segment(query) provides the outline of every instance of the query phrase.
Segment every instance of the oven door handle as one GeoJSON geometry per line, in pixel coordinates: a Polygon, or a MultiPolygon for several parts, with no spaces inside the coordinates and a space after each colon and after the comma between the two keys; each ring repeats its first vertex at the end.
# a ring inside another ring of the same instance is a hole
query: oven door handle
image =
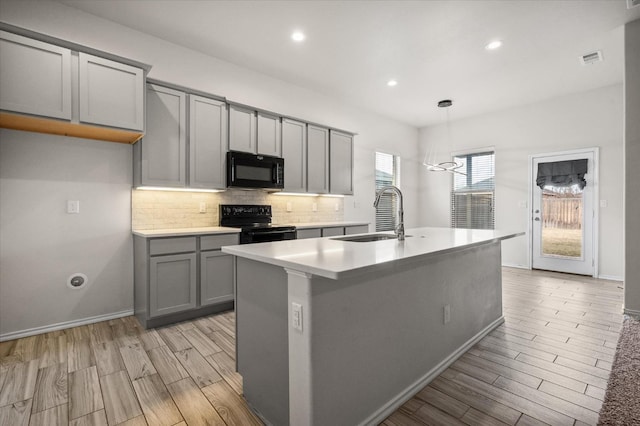
{"type": "Polygon", "coordinates": [[[263,235],[278,234],[291,233],[296,231],[294,230],[277,230],[275,231],[259,232],[253,231],[249,231],[248,230],[247,235],[263,235]]]}

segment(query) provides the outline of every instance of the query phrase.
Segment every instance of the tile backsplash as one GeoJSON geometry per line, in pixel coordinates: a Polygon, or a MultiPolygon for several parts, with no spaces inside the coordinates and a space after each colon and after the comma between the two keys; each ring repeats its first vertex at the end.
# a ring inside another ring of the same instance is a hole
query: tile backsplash
{"type": "Polygon", "coordinates": [[[272,206],[273,223],[280,224],[291,224],[313,222],[331,222],[344,220],[344,198],[336,197],[275,195],[257,190],[229,190],[218,193],[141,190],[133,189],[132,194],[132,229],[139,230],[219,226],[219,204],[267,204],[272,206]],[[206,204],[206,212],[200,213],[201,202],[206,204]],[[291,203],[291,211],[287,212],[287,203],[291,203]],[[314,212],[314,203],[317,208],[314,212]]]}

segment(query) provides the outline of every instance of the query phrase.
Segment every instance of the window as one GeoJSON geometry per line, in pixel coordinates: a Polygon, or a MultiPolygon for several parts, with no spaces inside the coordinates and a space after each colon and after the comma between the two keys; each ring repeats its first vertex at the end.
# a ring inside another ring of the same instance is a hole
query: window
{"type": "MultiPolygon", "coordinates": [[[[376,191],[385,186],[392,185],[399,186],[399,157],[387,153],[376,152],[375,165],[375,187],[376,191]]],[[[382,195],[380,202],[376,211],[376,231],[383,231],[394,230],[397,219],[397,197],[393,194],[388,192],[382,195]]]]}
{"type": "Polygon", "coordinates": [[[495,181],[495,153],[486,151],[478,153],[455,155],[452,160],[463,165],[459,170],[466,175],[453,173],[453,190],[451,196],[451,228],[494,229],[495,181]]]}

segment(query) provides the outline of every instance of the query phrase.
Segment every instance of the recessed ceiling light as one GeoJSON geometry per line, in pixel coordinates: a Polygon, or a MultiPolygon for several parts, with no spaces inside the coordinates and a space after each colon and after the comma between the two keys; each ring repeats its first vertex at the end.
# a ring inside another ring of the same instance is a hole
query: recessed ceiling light
{"type": "Polygon", "coordinates": [[[496,40],[487,44],[485,47],[486,50],[495,50],[502,46],[502,41],[500,40],[496,40]]]}
{"type": "Polygon", "coordinates": [[[397,81],[392,79],[393,80],[389,80],[387,83],[388,86],[393,87],[397,85],[398,83],[397,81]]]}
{"type": "Polygon", "coordinates": [[[293,41],[300,42],[304,41],[306,37],[305,38],[305,34],[299,31],[296,31],[292,33],[291,37],[293,41]]]}

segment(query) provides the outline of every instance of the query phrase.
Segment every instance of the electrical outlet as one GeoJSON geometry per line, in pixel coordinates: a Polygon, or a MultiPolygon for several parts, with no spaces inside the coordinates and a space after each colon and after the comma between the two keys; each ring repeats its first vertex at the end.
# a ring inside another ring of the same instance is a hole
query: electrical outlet
{"type": "Polygon", "coordinates": [[[339,210],[339,203],[335,203],[335,211],[338,212],[339,210]]]}
{"type": "Polygon", "coordinates": [[[70,214],[79,214],[79,201],[77,200],[68,200],[67,203],[67,213],[70,214]]]}
{"type": "Polygon", "coordinates": [[[206,213],[207,208],[206,203],[207,202],[201,201],[199,207],[199,212],[202,213],[206,213]]]}
{"type": "Polygon", "coordinates": [[[287,202],[286,205],[286,210],[287,212],[291,212],[292,210],[292,204],[291,202],[287,202]]]}
{"type": "Polygon", "coordinates": [[[293,328],[302,332],[303,328],[302,319],[302,305],[298,303],[292,302],[292,324],[293,328]]]}
{"type": "Polygon", "coordinates": [[[312,205],[312,211],[315,212],[317,211],[317,203],[313,202],[312,205]]]}
{"type": "Polygon", "coordinates": [[[451,317],[450,304],[449,306],[448,304],[444,306],[443,312],[444,320],[444,324],[446,324],[450,322],[451,317]]]}

